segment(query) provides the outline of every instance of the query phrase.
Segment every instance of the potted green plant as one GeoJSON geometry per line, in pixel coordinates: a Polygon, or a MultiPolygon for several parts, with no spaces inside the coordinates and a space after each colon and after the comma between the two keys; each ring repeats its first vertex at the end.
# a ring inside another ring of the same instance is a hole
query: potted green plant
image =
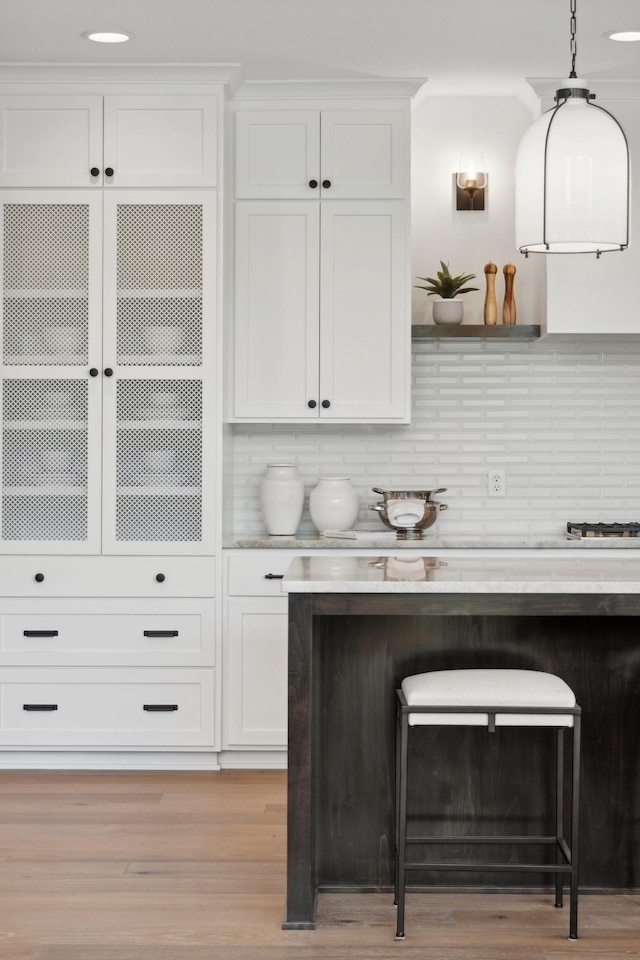
{"type": "Polygon", "coordinates": [[[452,275],[449,269],[448,262],[440,261],[441,270],[437,272],[437,278],[425,277],[418,277],[429,285],[415,285],[419,288],[427,291],[427,296],[439,295],[441,300],[433,302],[433,319],[436,324],[458,324],[462,322],[463,316],[463,302],[458,299],[462,294],[479,290],[479,288],[465,285],[471,280],[475,278],[476,274],[452,275]]]}

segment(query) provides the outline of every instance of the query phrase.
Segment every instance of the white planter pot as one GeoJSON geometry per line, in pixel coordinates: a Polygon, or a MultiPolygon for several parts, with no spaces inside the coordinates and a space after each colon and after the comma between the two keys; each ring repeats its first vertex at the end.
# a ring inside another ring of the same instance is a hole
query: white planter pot
{"type": "Polygon", "coordinates": [[[341,477],[319,478],[317,486],[312,490],[309,499],[309,508],[312,522],[319,532],[330,529],[348,530],[352,528],[358,516],[359,506],[358,494],[351,484],[350,479],[341,477]]]}
{"type": "Polygon", "coordinates": [[[299,474],[297,466],[293,464],[272,464],[267,466],[261,485],[261,503],[263,516],[268,534],[275,536],[292,536],[296,533],[302,514],[304,499],[304,483],[299,474]]]}
{"type": "Polygon", "coordinates": [[[463,319],[464,305],[463,300],[455,299],[450,299],[438,300],[433,302],[433,315],[434,323],[441,325],[456,325],[462,323],[463,319]]]}

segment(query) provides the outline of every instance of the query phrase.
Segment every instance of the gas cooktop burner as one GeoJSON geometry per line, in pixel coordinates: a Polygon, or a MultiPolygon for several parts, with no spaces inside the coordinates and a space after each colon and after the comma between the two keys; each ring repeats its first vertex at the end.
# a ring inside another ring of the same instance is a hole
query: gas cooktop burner
{"type": "Polygon", "coordinates": [[[631,522],[613,523],[579,523],[567,522],[567,538],[574,539],[608,537],[640,537],[640,523],[631,522]]]}

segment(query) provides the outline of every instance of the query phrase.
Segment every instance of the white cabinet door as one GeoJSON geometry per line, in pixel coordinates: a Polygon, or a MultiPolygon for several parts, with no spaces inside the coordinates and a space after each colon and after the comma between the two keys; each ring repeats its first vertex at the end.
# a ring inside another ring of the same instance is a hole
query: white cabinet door
{"type": "Polygon", "coordinates": [[[236,112],[236,198],[307,199],[398,198],[406,196],[408,191],[409,129],[408,113],[397,110],[330,110],[326,111],[272,110],[257,110],[236,112]]]}
{"type": "Polygon", "coordinates": [[[102,144],[103,122],[101,96],[1,96],[0,101],[0,187],[45,186],[57,187],[88,186],[99,182],[102,169],[102,144]],[[100,172],[98,176],[91,176],[92,167],[100,172]]]}
{"type": "Polygon", "coordinates": [[[321,126],[321,171],[320,186],[323,199],[353,199],[402,198],[408,195],[409,147],[409,130],[408,113],[388,110],[354,111],[323,111],[321,126]]]}
{"type": "Polygon", "coordinates": [[[237,203],[234,419],[299,421],[324,419],[348,422],[406,422],[409,414],[410,320],[408,314],[407,224],[404,201],[339,201],[329,204],[295,201],[245,201],[237,203]]]}
{"type": "Polygon", "coordinates": [[[104,152],[105,184],[121,187],[192,187],[215,186],[217,178],[217,99],[212,96],[106,96],[104,108],[104,152]],[[110,177],[107,170],[114,170],[110,177]]]}
{"type": "Polygon", "coordinates": [[[240,418],[278,418],[317,419],[318,405],[319,337],[319,205],[313,202],[287,201],[237,202],[236,219],[236,258],[234,415],[240,418]]]}
{"type": "Polygon", "coordinates": [[[216,197],[208,192],[146,192],[137,194],[126,192],[105,194],[104,317],[104,390],[103,553],[213,553],[214,445],[207,441],[206,425],[214,423],[215,283],[216,197]]]}
{"type": "Polygon", "coordinates": [[[262,111],[241,111],[236,114],[236,197],[248,199],[315,199],[319,193],[320,159],[320,114],[314,110],[266,110],[262,111]]]}
{"type": "Polygon", "coordinates": [[[322,205],[321,233],[322,237],[320,353],[320,417],[324,419],[381,421],[408,418],[409,402],[410,322],[407,305],[407,227],[404,201],[345,201],[322,205]]]}
{"type": "Polygon", "coordinates": [[[224,715],[223,746],[227,749],[239,747],[262,746],[287,748],[287,679],[288,623],[286,598],[230,598],[227,602],[227,620],[224,641],[225,680],[223,704],[224,715]]]}
{"type": "Polygon", "coordinates": [[[12,553],[95,553],[100,551],[100,513],[101,335],[102,213],[101,196],[90,192],[5,191],[0,204],[0,273],[3,283],[0,316],[2,335],[2,429],[1,434],[2,468],[1,550],[12,553]]]}
{"type": "Polygon", "coordinates": [[[192,187],[215,186],[217,179],[217,96],[66,96],[0,96],[0,186],[105,187],[192,187]]]}

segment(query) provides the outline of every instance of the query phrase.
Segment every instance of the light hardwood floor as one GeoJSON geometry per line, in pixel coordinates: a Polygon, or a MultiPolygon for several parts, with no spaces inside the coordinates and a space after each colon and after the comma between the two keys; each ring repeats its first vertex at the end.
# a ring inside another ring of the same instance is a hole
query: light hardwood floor
{"type": "Polygon", "coordinates": [[[281,931],[285,882],[285,773],[277,772],[171,773],[64,773],[11,771],[0,773],[0,960],[449,960],[616,960],[640,959],[640,896],[581,896],[579,942],[568,942],[566,910],[554,910],[550,895],[413,894],[408,897],[406,941],[394,942],[394,909],[389,895],[320,895],[316,931],[281,931]]]}

